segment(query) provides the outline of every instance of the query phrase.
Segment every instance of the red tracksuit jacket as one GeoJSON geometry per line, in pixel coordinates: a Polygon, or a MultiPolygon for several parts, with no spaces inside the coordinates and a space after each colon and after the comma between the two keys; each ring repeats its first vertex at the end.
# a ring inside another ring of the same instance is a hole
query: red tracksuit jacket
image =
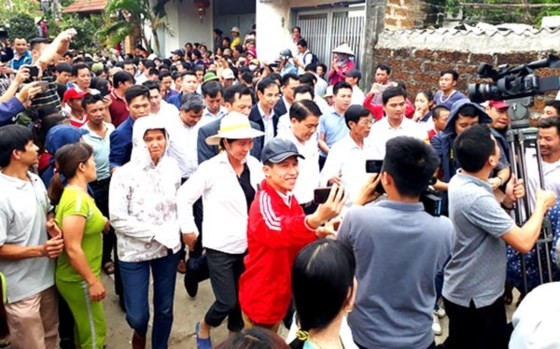
{"type": "Polygon", "coordinates": [[[315,230],[310,229],[305,222],[305,215],[295,197],[291,198],[290,206],[287,205],[277,192],[264,180],[250,208],[248,227],[248,253],[244,260],[246,271],[241,275],[239,283],[239,300],[242,311],[254,322],[259,324],[272,325],[281,321],[287,312],[291,298],[291,268],[296,255],[302,247],[316,240],[315,230]]]}

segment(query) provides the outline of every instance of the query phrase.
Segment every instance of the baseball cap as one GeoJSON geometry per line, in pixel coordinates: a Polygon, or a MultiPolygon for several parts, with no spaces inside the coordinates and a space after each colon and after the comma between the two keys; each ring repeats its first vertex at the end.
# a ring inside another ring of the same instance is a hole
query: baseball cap
{"type": "Polygon", "coordinates": [[[279,56],[281,57],[290,58],[292,57],[292,53],[290,49],[285,49],[281,51],[280,52],[279,56]]]}
{"type": "Polygon", "coordinates": [[[211,72],[209,72],[205,74],[203,78],[203,83],[214,80],[218,80],[218,78],[215,73],[211,72]]]}
{"type": "Polygon", "coordinates": [[[83,98],[86,94],[83,92],[79,91],[74,88],[71,88],[65,91],[63,98],[63,101],[66,102],[72,99],[79,99],[83,98]]]}
{"type": "Polygon", "coordinates": [[[106,67],[104,67],[103,63],[99,62],[92,64],[91,70],[95,73],[102,71],[106,67]]]}
{"type": "Polygon", "coordinates": [[[221,75],[223,79],[235,79],[235,77],[233,71],[229,68],[227,68],[223,70],[221,75]]]}
{"type": "Polygon", "coordinates": [[[509,105],[504,102],[506,101],[500,100],[490,100],[489,102],[488,100],[488,105],[497,109],[502,109],[509,108],[509,105]]]}
{"type": "Polygon", "coordinates": [[[171,54],[175,54],[180,56],[184,56],[185,55],[185,51],[182,49],[177,49],[173,51],[172,50],[171,54]]]}
{"type": "Polygon", "coordinates": [[[298,151],[296,146],[293,142],[284,139],[274,138],[267,143],[263,149],[261,156],[262,163],[279,163],[290,157],[295,156],[299,158],[306,159],[298,151]]]}
{"type": "Polygon", "coordinates": [[[344,75],[348,77],[356,78],[361,79],[362,75],[360,71],[356,69],[352,69],[352,70],[345,72],[344,75]]]}

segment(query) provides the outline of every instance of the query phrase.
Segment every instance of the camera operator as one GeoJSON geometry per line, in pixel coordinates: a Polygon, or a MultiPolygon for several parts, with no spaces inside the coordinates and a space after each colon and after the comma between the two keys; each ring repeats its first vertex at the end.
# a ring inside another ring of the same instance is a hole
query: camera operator
{"type": "MultiPolygon", "coordinates": [[[[540,118],[538,125],[538,145],[540,149],[542,168],[538,169],[537,153],[531,148],[526,149],[526,179],[530,209],[534,211],[535,203],[535,194],[540,185],[539,177],[541,170],[544,178],[544,188],[560,196],[560,118],[556,117],[540,118]]],[[[512,286],[519,290],[521,300],[525,295],[525,289],[524,278],[527,282],[527,291],[529,292],[542,283],[539,275],[542,269],[544,279],[548,274],[548,269],[538,267],[538,256],[536,249],[525,255],[525,271],[522,267],[521,254],[509,246],[507,252],[508,262],[507,279],[505,298],[509,301],[513,299],[512,286]]],[[[554,229],[558,224],[558,204],[555,209],[551,210],[548,216],[550,221],[553,235],[553,246],[556,246],[559,236],[558,229],[554,229]]],[[[551,269],[553,279],[557,274],[558,270],[551,261],[551,269]]],[[[541,258],[541,262],[545,263],[547,259],[541,258]]],[[[544,258],[550,258],[548,254],[544,254],[544,258]]]]}
{"type": "Polygon", "coordinates": [[[446,216],[434,217],[426,212],[420,198],[427,188],[439,164],[438,156],[428,144],[412,137],[400,136],[387,140],[386,153],[381,174],[363,190],[355,203],[361,205],[372,200],[376,186],[380,181],[387,194],[387,199],[368,206],[350,208],[342,222],[338,235],[339,239],[352,247],[357,261],[356,275],[358,287],[355,309],[347,316],[356,344],[361,348],[436,348],[432,331],[432,315],[436,298],[435,278],[438,271],[442,269],[451,252],[453,232],[453,225],[446,216]]]}
{"type": "MultiPolygon", "coordinates": [[[[535,210],[530,219],[521,227],[516,226],[514,221],[500,206],[494,195],[493,190],[488,178],[500,161],[500,149],[489,128],[484,125],[476,125],[459,134],[454,143],[454,153],[462,168],[449,182],[449,213],[455,227],[455,234],[451,258],[445,269],[443,293],[445,308],[449,318],[449,337],[447,341],[447,348],[454,349],[460,348],[495,349],[507,348],[508,335],[503,294],[506,271],[506,262],[505,243],[525,254],[531,250],[540,234],[543,217],[548,209],[556,203],[556,195],[550,191],[537,190],[535,210]]],[[[514,202],[524,195],[523,182],[514,178],[508,183],[507,194],[502,204],[507,207],[512,207],[514,202]]]]}

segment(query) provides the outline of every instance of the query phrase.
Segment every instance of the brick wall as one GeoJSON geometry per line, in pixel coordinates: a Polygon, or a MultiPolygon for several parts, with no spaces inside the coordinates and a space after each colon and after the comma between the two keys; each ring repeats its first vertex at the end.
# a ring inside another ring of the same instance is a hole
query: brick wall
{"type": "MultiPolygon", "coordinates": [[[[375,62],[387,64],[393,68],[392,80],[401,80],[406,84],[411,100],[420,91],[427,89],[437,90],[439,75],[442,70],[449,69],[456,69],[460,75],[457,89],[466,94],[468,83],[487,82],[477,76],[477,71],[480,64],[487,63],[496,67],[503,64],[514,66],[547,57],[550,52],[499,53],[495,54],[486,54],[452,51],[407,48],[394,49],[376,48],[374,52],[375,62]]],[[[560,69],[539,69],[536,74],[540,76],[560,76],[560,69]]],[[[543,98],[536,98],[535,108],[542,108],[543,98]]],[[[547,97],[554,97],[556,93],[552,93],[547,97]]]]}
{"type": "Polygon", "coordinates": [[[425,3],[417,0],[387,0],[387,5],[385,15],[385,28],[390,29],[406,29],[419,28],[423,27],[424,21],[427,16],[425,3]]]}

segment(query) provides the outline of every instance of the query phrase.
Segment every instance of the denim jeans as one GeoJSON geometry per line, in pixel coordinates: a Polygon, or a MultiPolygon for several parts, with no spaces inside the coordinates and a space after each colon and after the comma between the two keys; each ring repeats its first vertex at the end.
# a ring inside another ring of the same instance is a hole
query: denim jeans
{"type": "Polygon", "coordinates": [[[128,262],[120,261],[119,266],[123,283],[124,299],[127,311],[126,318],[129,326],[141,336],[146,337],[148,327],[149,315],[148,289],[150,280],[150,268],[153,276],[153,299],[154,315],[152,337],[152,349],[167,349],[173,320],[173,307],[176,279],[176,268],[179,257],[179,252],[171,255],[153,260],[138,262],[128,262]]]}

